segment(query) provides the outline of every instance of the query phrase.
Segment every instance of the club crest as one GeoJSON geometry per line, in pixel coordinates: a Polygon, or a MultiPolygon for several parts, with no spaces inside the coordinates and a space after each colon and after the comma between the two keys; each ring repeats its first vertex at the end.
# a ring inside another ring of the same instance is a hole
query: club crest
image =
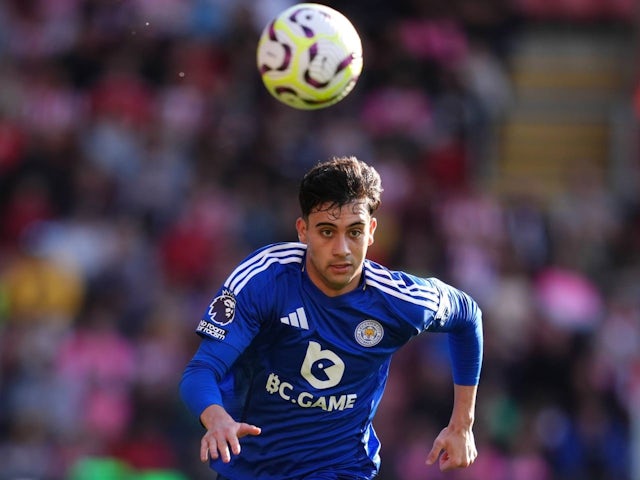
{"type": "Polygon", "coordinates": [[[365,347],[372,347],[378,344],[382,340],[384,333],[383,327],[377,320],[368,319],[363,321],[356,327],[354,336],[358,344],[365,347]]]}

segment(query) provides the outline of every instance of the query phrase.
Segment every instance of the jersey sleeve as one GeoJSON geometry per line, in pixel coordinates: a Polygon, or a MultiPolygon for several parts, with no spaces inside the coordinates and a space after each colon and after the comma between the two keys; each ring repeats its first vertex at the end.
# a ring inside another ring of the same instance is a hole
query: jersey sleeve
{"type": "Polygon", "coordinates": [[[214,404],[223,405],[223,397],[220,387],[230,369],[241,354],[245,351],[259,331],[269,308],[268,295],[265,286],[270,283],[270,272],[267,271],[243,284],[241,288],[234,288],[228,279],[207,307],[196,328],[196,332],[201,338],[199,348],[184,370],[179,388],[181,396],[191,413],[198,417],[207,406],[214,404]]]}
{"type": "Polygon", "coordinates": [[[424,330],[434,332],[445,332],[449,334],[448,340],[450,349],[454,382],[459,385],[477,385],[480,377],[483,352],[483,337],[482,314],[480,307],[469,295],[437,279],[428,279],[438,291],[438,308],[426,323],[424,330]]]}

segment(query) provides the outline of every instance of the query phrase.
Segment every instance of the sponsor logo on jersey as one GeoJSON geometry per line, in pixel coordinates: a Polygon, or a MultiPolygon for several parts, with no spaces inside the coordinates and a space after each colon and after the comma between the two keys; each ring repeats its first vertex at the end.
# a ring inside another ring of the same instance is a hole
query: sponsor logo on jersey
{"type": "Polygon", "coordinates": [[[236,299],[233,293],[227,290],[224,290],[221,295],[213,299],[209,306],[208,315],[211,320],[218,325],[225,326],[232,322],[235,315],[236,299]]]}
{"type": "MultiPolygon", "coordinates": [[[[303,408],[319,408],[325,411],[340,411],[353,408],[358,394],[352,393],[333,395],[323,395],[306,391],[295,391],[293,384],[280,378],[278,374],[272,372],[268,376],[265,387],[267,392],[272,395],[278,395],[281,399],[303,408]]],[[[345,368],[344,362],[334,351],[323,349],[319,343],[310,341],[300,371],[303,378],[313,387],[318,390],[328,389],[337,386],[342,379],[345,368]]]]}
{"type": "Polygon", "coordinates": [[[378,344],[382,339],[384,335],[384,330],[382,326],[378,321],[371,319],[367,319],[358,324],[355,330],[354,336],[357,343],[364,347],[372,347],[378,344]]]}
{"type": "Polygon", "coordinates": [[[227,331],[221,328],[220,328],[205,320],[201,320],[196,328],[196,332],[219,340],[225,340],[227,331]]]}
{"type": "Polygon", "coordinates": [[[323,350],[318,342],[310,341],[305,356],[300,372],[303,378],[308,381],[310,385],[317,389],[324,389],[333,387],[339,384],[344,373],[345,365],[342,359],[336,354],[330,350],[323,350]]]}
{"type": "Polygon", "coordinates": [[[286,381],[281,380],[277,374],[271,373],[267,379],[266,386],[266,391],[272,395],[276,394],[285,401],[290,402],[302,408],[320,408],[325,411],[339,411],[354,408],[357,397],[356,393],[336,395],[318,395],[307,391],[295,392],[292,384],[286,381]]]}
{"type": "Polygon", "coordinates": [[[284,324],[303,329],[308,330],[309,328],[306,315],[304,309],[302,307],[295,309],[295,311],[290,313],[286,316],[280,318],[280,322],[284,324]]]}

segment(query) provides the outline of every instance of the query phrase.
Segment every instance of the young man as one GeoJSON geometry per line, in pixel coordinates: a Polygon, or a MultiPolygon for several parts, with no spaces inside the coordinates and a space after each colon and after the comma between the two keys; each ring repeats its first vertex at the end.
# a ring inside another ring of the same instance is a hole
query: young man
{"type": "Polygon", "coordinates": [[[224,478],[233,480],[372,479],[379,470],[379,442],[371,424],[386,383],[391,355],[419,333],[448,331],[454,383],[453,411],[449,423],[436,438],[427,458],[428,465],[438,461],[441,471],[470,465],[477,455],[472,428],[482,355],[481,310],[468,295],[434,278],[421,278],[402,272],[392,271],[365,258],[369,247],[373,242],[377,223],[373,214],[380,205],[381,181],[376,170],[353,157],[345,157],[318,164],[303,177],[299,192],[301,215],[295,223],[300,242],[269,245],[250,255],[230,274],[207,309],[196,330],[202,339],[199,349],[186,368],[180,386],[182,398],[207,431],[201,439],[200,457],[224,478]]]}

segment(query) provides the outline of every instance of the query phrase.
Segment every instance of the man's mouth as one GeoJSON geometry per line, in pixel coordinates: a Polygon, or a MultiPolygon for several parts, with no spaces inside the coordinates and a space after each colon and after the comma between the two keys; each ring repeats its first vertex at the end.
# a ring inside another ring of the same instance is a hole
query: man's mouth
{"type": "Polygon", "coordinates": [[[348,271],[351,267],[351,264],[347,263],[342,263],[338,264],[331,264],[329,269],[336,273],[344,273],[348,271]]]}

